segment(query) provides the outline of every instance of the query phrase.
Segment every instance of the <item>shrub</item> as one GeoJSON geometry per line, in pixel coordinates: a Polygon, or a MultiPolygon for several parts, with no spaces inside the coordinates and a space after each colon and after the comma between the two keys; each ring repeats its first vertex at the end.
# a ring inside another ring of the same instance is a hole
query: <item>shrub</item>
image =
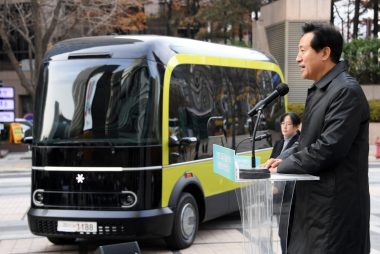
{"type": "Polygon", "coordinates": [[[375,84],[380,82],[380,68],[378,60],[380,44],[380,40],[376,38],[367,38],[365,39],[355,39],[350,42],[345,43],[343,49],[343,59],[347,62],[348,72],[357,79],[360,84],[375,84]]]}
{"type": "MultiPolygon", "coordinates": [[[[370,122],[380,122],[380,100],[369,100],[368,103],[369,103],[370,113],[370,122]]],[[[300,103],[288,103],[288,111],[291,111],[297,113],[301,118],[301,120],[303,120],[304,108],[304,104],[300,103]]]]}
{"type": "Polygon", "coordinates": [[[288,103],[288,111],[291,111],[297,113],[300,117],[302,122],[303,119],[304,111],[304,106],[306,106],[302,103],[288,103]]]}
{"type": "Polygon", "coordinates": [[[380,100],[369,100],[370,114],[370,121],[373,122],[380,122],[380,100]]]}

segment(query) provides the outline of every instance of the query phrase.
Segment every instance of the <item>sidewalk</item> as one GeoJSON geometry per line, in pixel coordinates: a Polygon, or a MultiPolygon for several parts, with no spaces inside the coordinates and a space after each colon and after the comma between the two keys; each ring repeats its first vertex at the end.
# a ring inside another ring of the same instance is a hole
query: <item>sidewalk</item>
{"type": "MultiPolygon", "coordinates": [[[[0,236],[0,247],[1,253],[63,253],[92,253],[98,245],[90,244],[88,247],[85,242],[82,245],[80,241],[77,245],[55,245],[51,243],[45,238],[32,235],[28,230],[26,213],[30,203],[30,197],[27,195],[17,195],[17,191],[13,191],[11,195],[5,195],[1,197],[0,202],[0,236]]],[[[241,253],[243,244],[242,239],[241,229],[236,226],[230,228],[225,224],[226,222],[221,222],[221,228],[202,226],[193,245],[189,248],[178,253],[188,254],[199,253],[222,254],[226,253],[230,254],[241,253]]],[[[0,159],[0,172],[4,177],[0,182],[0,187],[5,188],[23,188],[25,181],[31,182],[29,175],[31,167],[31,151],[26,152],[18,152],[10,153],[4,158],[0,159]],[[20,172],[19,178],[15,179],[13,177],[15,172],[20,172]]],[[[380,185],[376,185],[371,187],[371,194],[375,202],[371,202],[371,237],[377,237],[375,233],[380,232],[380,219],[375,215],[379,214],[380,208],[376,200],[379,200],[380,190],[380,185]]],[[[158,244],[141,244],[143,253],[152,254],[169,254],[178,252],[168,251],[164,244],[158,244]]],[[[376,159],[376,147],[372,144],[369,148],[369,162],[380,162],[380,159],[376,159]]],[[[380,254],[378,243],[379,241],[373,240],[371,254],[380,254]]],[[[377,169],[371,172],[372,176],[378,177],[379,173],[377,169]]],[[[233,219],[233,223],[237,224],[240,222],[233,219]]],[[[373,181],[377,182],[376,177],[373,181]]]]}
{"type": "Polygon", "coordinates": [[[5,157],[0,159],[0,172],[16,172],[27,171],[31,170],[31,159],[32,155],[31,151],[28,151],[24,152],[12,152],[8,153],[5,157]]]}

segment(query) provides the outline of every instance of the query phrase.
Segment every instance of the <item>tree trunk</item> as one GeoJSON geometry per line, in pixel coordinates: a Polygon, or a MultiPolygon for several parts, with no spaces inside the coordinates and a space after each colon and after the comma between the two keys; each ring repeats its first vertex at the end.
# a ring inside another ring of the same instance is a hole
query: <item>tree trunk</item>
{"type": "Polygon", "coordinates": [[[32,75],[31,76],[32,84],[36,85],[37,83],[38,75],[36,70],[38,69],[42,62],[42,60],[44,52],[42,48],[42,32],[43,30],[41,18],[41,11],[38,0],[32,0],[31,3],[31,7],[33,18],[34,45],[35,45],[34,60],[35,58],[34,66],[33,70],[31,70],[32,75]]]}
{"type": "MultiPolygon", "coordinates": [[[[351,24],[350,20],[350,16],[348,10],[347,12],[346,21],[347,19],[346,25],[346,29],[347,33],[346,36],[346,40],[349,41],[350,39],[350,35],[351,37],[350,32],[350,22],[351,24]]],[[[348,3],[351,4],[351,2],[348,3]]]]}
{"type": "Polygon", "coordinates": [[[243,25],[240,21],[239,26],[239,31],[238,29],[239,35],[239,42],[242,42],[243,40],[243,25]]]}
{"type": "Polygon", "coordinates": [[[167,6],[168,10],[167,8],[166,24],[166,35],[170,36],[172,35],[171,32],[171,27],[170,27],[172,12],[172,1],[168,1],[167,4],[167,6]]]}
{"type": "Polygon", "coordinates": [[[354,16],[353,21],[353,33],[352,38],[355,39],[358,37],[359,18],[360,2],[360,0],[355,0],[354,16]]]}
{"type": "MultiPolygon", "coordinates": [[[[373,8],[374,12],[373,25],[374,23],[373,30],[373,37],[376,38],[377,38],[379,30],[378,21],[379,23],[378,11],[379,13],[379,0],[372,0],[373,8]]],[[[378,59],[379,59],[380,56],[378,54],[380,53],[379,49],[376,55],[376,52],[373,56],[373,59],[374,65],[378,65],[379,63],[378,59]]],[[[380,82],[380,75],[376,73],[374,78],[374,82],[380,82]]]]}
{"type": "Polygon", "coordinates": [[[373,37],[376,38],[377,38],[379,30],[379,26],[378,25],[379,19],[378,15],[379,11],[379,0],[372,0],[374,13],[373,24],[374,24],[373,31],[373,37]]]}

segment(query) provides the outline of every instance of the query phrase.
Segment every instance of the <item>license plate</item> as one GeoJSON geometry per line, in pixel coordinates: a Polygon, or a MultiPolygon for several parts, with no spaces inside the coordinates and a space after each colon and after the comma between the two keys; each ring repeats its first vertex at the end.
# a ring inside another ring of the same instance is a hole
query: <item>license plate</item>
{"type": "Polygon", "coordinates": [[[57,231],[64,232],[77,232],[92,233],[96,233],[97,231],[97,222],[91,222],[73,221],[58,221],[57,227],[57,231]]]}

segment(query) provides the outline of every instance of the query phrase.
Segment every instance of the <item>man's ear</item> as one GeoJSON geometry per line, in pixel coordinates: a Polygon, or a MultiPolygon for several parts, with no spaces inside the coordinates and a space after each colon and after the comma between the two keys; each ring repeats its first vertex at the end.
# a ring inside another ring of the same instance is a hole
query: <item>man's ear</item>
{"type": "Polygon", "coordinates": [[[324,60],[328,60],[331,56],[331,51],[330,47],[325,47],[321,50],[322,52],[322,59],[324,60]]]}

